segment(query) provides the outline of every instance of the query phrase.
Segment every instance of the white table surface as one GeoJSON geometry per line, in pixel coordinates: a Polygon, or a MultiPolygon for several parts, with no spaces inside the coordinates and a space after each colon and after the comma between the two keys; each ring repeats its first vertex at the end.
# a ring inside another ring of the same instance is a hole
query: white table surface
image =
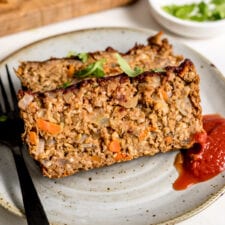
{"type": "MultiPolygon", "coordinates": [[[[165,33],[177,38],[199,52],[206,57],[225,75],[225,34],[214,38],[201,40],[197,40],[179,37],[164,30],[161,26],[155,22],[150,13],[148,2],[147,0],[140,0],[131,6],[121,7],[106,11],[68,20],[64,22],[54,24],[7,36],[0,37],[0,59],[4,58],[7,55],[17,49],[18,49],[27,44],[51,35],[81,29],[93,27],[115,26],[144,28],[158,30],[163,30],[165,33]]],[[[225,195],[224,195],[202,212],[178,224],[181,225],[225,225],[225,215],[224,211],[225,207],[225,195]]],[[[0,225],[14,225],[12,224],[22,225],[26,224],[25,220],[13,215],[0,207],[0,225]]]]}

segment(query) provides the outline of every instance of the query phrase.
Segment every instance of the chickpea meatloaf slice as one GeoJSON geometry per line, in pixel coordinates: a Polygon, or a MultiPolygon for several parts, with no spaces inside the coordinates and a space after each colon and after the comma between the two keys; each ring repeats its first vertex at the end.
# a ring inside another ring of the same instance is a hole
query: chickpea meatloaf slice
{"type": "Polygon", "coordinates": [[[177,149],[189,148],[195,143],[195,134],[203,131],[199,92],[199,77],[191,60],[185,60],[179,67],[166,67],[163,72],[145,72],[134,78],[130,78],[125,74],[109,77],[87,79],[68,87],[42,93],[33,93],[29,91],[19,91],[19,105],[22,117],[25,122],[25,131],[23,137],[29,148],[30,155],[40,163],[43,174],[51,178],[58,178],[74,174],[80,170],[87,170],[113,164],[122,161],[126,161],[143,156],[151,156],[161,152],[166,152],[177,149]]]}
{"type": "MultiPolygon", "coordinates": [[[[89,65],[101,59],[106,59],[103,67],[105,75],[116,75],[123,72],[117,62],[115,55],[117,51],[109,47],[104,51],[99,51],[91,53],[87,53],[86,60],[80,60],[77,56],[65,58],[54,58],[44,61],[30,61],[22,62],[16,71],[17,75],[21,81],[23,86],[28,89],[34,91],[39,91],[43,92],[49,90],[53,90],[67,83],[74,83],[78,80],[74,73],[85,68],[89,65]]],[[[139,67],[147,71],[151,69],[160,68],[167,66],[172,66],[179,65],[183,58],[182,56],[174,55],[172,49],[172,45],[169,44],[167,39],[161,39],[162,34],[161,32],[147,39],[149,44],[145,45],[137,44],[126,53],[121,53],[125,60],[128,62],[132,69],[139,67]]]]}

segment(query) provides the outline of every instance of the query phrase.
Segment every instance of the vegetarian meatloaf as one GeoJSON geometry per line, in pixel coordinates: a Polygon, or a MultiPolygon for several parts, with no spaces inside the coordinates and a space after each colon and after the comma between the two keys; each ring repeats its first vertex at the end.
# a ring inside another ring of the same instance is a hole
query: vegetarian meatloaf
{"type": "Polygon", "coordinates": [[[74,174],[80,170],[87,170],[113,164],[119,162],[126,161],[143,156],[151,156],[161,152],[167,152],[172,150],[190,148],[195,141],[195,134],[203,131],[199,92],[199,77],[192,62],[186,59],[179,67],[167,67],[159,72],[150,71],[142,73],[135,77],[130,77],[125,74],[107,77],[86,79],[66,88],[61,88],[43,93],[39,92],[19,91],[19,106],[21,110],[21,115],[25,123],[25,132],[22,137],[28,146],[30,154],[40,163],[43,174],[51,178],[58,178],[74,174]]]}
{"type": "MultiPolygon", "coordinates": [[[[103,68],[105,75],[116,75],[123,72],[117,62],[115,55],[116,50],[110,47],[109,47],[104,51],[99,51],[91,53],[82,53],[66,58],[54,58],[44,61],[33,61],[21,62],[21,63],[16,72],[17,75],[21,81],[23,86],[32,91],[40,91],[42,92],[56,89],[56,88],[77,82],[80,78],[76,76],[76,72],[86,68],[91,64],[99,60],[106,59],[103,68]]],[[[145,45],[137,44],[126,53],[120,53],[129,64],[132,69],[139,67],[145,70],[160,68],[167,66],[172,66],[179,65],[183,58],[182,56],[176,55],[173,54],[172,48],[167,39],[161,39],[162,34],[161,32],[147,39],[149,44],[145,45]]]]}

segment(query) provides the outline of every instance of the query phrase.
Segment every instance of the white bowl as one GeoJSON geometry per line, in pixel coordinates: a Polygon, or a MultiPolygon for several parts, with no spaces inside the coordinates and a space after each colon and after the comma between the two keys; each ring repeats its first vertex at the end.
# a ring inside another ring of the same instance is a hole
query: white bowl
{"type": "Polygon", "coordinates": [[[182,36],[190,37],[195,38],[204,38],[215,37],[225,32],[225,19],[216,21],[204,22],[194,22],[180,19],[173,16],[166,12],[162,9],[162,6],[173,4],[182,4],[180,5],[187,3],[200,2],[197,0],[178,0],[180,1],[174,0],[148,0],[149,2],[152,14],[156,21],[167,29],[174,33],[178,34],[182,36]]]}

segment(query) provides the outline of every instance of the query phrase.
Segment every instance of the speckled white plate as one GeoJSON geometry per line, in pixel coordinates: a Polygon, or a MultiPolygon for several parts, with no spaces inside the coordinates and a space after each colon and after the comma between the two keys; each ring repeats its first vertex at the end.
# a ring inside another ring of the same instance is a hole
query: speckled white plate
{"type": "MultiPolygon", "coordinates": [[[[61,225],[65,224],[72,225],[113,225],[117,224],[124,225],[144,225],[165,223],[170,224],[183,220],[195,214],[210,204],[224,192],[225,188],[224,172],[213,179],[196,185],[184,191],[173,191],[172,184],[176,179],[177,173],[173,165],[176,152],[151,157],[145,157],[136,160],[86,172],[82,172],[70,177],[56,180],[51,180],[41,176],[38,167],[27,154],[26,160],[41,199],[52,224],[61,225]]],[[[13,67],[17,67],[20,60],[43,60],[53,56],[58,57],[66,56],[69,51],[73,50],[78,52],[102,50],[109,45],[121,51],[126,51],[136,43],[146,43],[146,38],[157,32],[146,30],[137,30],[125,28],[100,28],[73,32],[45,39],[21,49],[3,60],[0,65],[0,72],[5,80],[5,71],[4,64],[8,64],[13,74],[13,67]]],[[[203,113],[219,113],[225,116],[225,81],[217,69],[205,58],[193,50],[173,39],[169,38],[174,47],[174,51],[193,60],[201,77],[201,92],[203,113]]],[[[0,204],[19,216],[23,215],[23,206],[17,177],[12,157],[9,151],[0,145],[0,204]]],[[[15,78],[15,86],[19,86],[19,81],[15,78]]]]}

